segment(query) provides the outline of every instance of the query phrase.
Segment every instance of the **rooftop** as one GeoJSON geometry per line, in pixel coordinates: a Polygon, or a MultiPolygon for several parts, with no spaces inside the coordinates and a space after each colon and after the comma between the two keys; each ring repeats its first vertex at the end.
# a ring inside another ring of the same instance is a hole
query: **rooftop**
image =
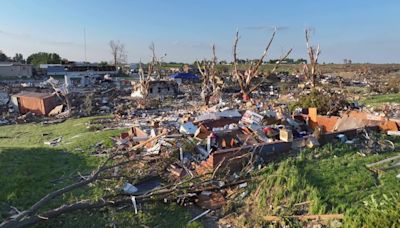
{"type": "Polygon", "coordinates": [[[15,66],[25,66],[29,65],[30,67],[30,64],[26,64],[15,62],[0,62],[0,67],[15,66]]]}

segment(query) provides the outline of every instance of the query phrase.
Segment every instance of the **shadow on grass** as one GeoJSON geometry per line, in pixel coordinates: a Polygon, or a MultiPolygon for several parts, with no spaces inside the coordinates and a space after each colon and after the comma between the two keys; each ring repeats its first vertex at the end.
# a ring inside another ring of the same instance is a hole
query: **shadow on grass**
{"type": "Polygon", "coordinates": [[[0,210],[1,220],[9,216],[10,206],[14,206],[20,210],[26,209],[48,193],[66,185],[72,181],[67,177],[79,171],[83,172],[93,168],[89,161],[88,157],[72,153],[68,153],[55,148],[47,148],[43,147],[37,148],[26,148],[15,147],[11,148],[0,148],[0,210]]]}
{"type": "MultiPolygon", "coordinates": [[[[112,226],[119,227],[186,227],[187,222],[193,217],[188,213],[187,208],[171,203],[167,204],[154,202],[155,203],[138,204],[138,214],[135,214],[133,206],[118,210],[115,208],[105,208],[101,210],[97,210],[85,211],[85,210],[63,215],[45,223],[40,223],[41,227],[45,226],[48,227],[108,227],[112,226]]],[[[201,226],[193,226],[197,228],[201,226]]]]}
{"type": "Polygon", "coordinates": [[[340,144],[329,144],[316,151],[319,156],[318,159],[308,159],[302,162],[299,169],[302,175],[307,179],[308,183],[317,188],[321,194],[321,201],[326,204],[326,208],[342,213],[349,207],[360,205],[362,200],[369,195],[374,187],[376,187],[376,180],[370,171],[365,168],[366,159],[357,154],[357,149],[353,147],[340,144]]]}

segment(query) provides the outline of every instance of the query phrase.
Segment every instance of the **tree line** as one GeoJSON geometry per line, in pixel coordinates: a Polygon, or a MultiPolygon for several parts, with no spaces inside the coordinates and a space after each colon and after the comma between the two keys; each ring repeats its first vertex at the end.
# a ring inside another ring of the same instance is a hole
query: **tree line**
{"type": "Polygon", "coordinates": [[[63,58],[61,58],[59,54],[55,53],[52,53],[40,52],[32,54],[25,59],[24,58],[22,54],[18,53],[16,53],[14,57],[10,57],[8,56],[0,50],[0,62],[14,62],[31,64],[35,65],[44,64],[61,64],[66,63],[69,61],[67,59],[63,58]]]}
{"type": "Polygon", "coordinates": [[[22,54],[18,53],[16,53],[14,57],[9,57],[4,53],[0,50],[0,62],[16,62],[25,63],[25,61],[22,54]]]}

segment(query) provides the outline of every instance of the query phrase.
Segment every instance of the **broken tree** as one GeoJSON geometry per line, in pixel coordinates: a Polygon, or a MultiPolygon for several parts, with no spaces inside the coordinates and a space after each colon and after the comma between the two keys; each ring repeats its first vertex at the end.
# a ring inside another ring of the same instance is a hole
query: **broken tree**
{"type": "Polygon", "coordinates": [[[303,70],[304,74],[308,80],[311,80],[313,88],[314,87],[316,86],[316,81],[318,74],[317,67],[318,63],[318,59],[320,52],[320,47],[321,46],[317,45],[317,48],[313,47],[310,43],[310,34],[311,30],[309,29],[305,29],[305,34],[307,50],[310,64],[304,63],[303,70]]]}
{"type": "Polygon", "coordinates": [[[209,61],[203,60],[201,63],[197,62],[197,66],[199,71],[203,78],[203,80],[201,94],[202,99],[204,100],[206,105],[208,105],[211,96],[218,96],[221,91],[221,88],[223,84],[223,81],[218,74],[216,67],[217,63],[217,59],[215,49],[215,45],[213,45],[212,48],[212,52],[213,56],[211,61],[209,61]]]}
{"type": "MultiPolygon", "coordinates": [[[[259,74],[259,67],[263,64],[264,60],[267,55],[276,33],[276,29],[272,35],[263,53],[259,59],[254,63],[253,61],[250,65],[244,72],[238,69],[237,52],[237,47],[239,39],[239,31],[236,32],[235,40],[233,47],[233,59],[234,57],[233,64],[234,62],[233,75],[234,79],[238,82],[242,96],[244,101],[249,100],[250,94],[254,91],[259,88],[264,81],[265,78],[255,85],[252,85],[254,80],[259,74]]],[[[291,53],[292,49],[289,49],[286,54],[281,57],[279,61],[277,61],[272,71],[267,75],[270,75],[274,73],[282,62],[291,53]]]]}
{"type": "Polygon", "coordinates": [[[152,53],[152,58],[151,62],[147,64],[147,73],[146,75],[144,71],[141,62],[140,65],[139,73],[140,79],[140,87],[141,93],[143,96],[144,99],[148,96],[150,83],[151,79],[151,75],[156,72],[157,78],[160,78],[160,63],[157,58],[155,52],[155,46],[153,42],[150,47],[149,47],[152,53]]]}

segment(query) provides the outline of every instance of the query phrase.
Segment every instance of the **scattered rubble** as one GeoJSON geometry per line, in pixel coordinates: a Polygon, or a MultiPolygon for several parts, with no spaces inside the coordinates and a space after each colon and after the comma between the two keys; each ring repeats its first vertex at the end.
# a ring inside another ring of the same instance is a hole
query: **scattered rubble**
{"type": "Polygon", "coordinates": [[[62,139],[62,137],[58,137],[49,141],[44,142],[45,145],[53,146],[57,146],[61,143],[62,139]]]}
{"type": "MultiPolygon", "coordinates": [[[[0,121],[0,125],[19,123],[39,122],[43,124],[55,124],[60,123],[71,117],[112,114],[113,118],[98,118],[91,120],[87,127],[91,131],[100,131],[112,129],[126,129],[119,135],[113,138],[114,148],[106,150],[103,142],[98,142],[86,152],[94,156],[104,156],[118,162],[136,162],[130,169],[124,168],[120,170],[112,169],[113,173],[102,178],[117,178],[124,169],[125,174],[133,172],[139,176],[158,176],[147,180],[129,179],[115,187],[126,196],[133,197],[128,200],[133,204],[136,212],[141,208],[136,206],[150,194],[159,194],[163,200],[178,201],[183,205],[189,204],[204,208],[204,212],[192,219],[194,221],[209,213],[219,211],[235,195],[235,199],[243,199],[249,194],[248,188],[251,178],[248,174],[259,166],[291,154],[295,154],[304,148],[315,148],[326,144],[335,142],[348,144],[359,148],[359,153],[364,156],[376,153],[384,153],[395,150],[395,145],[389,140],[380,138],[381,133],[395,137],[400,135],[400,126],[399,111],[372,111],[365,107],[337,102],[332,99],[345,96],[339,91],[332,92],[330,101],[329,115],[320,115],[317,107],[298,107],[292,110],[288,103],[296,100],[297,95],[306,96],[311,93],[305,83],[303,88],[295,87],[286,94],[281,94],[275,85],[268,85],[266,90],[260,83],[260,91],[248,91],[243,100],[234,93],[209,94],[206,106],[201,99],[197,99],[202,91],[192,87],[195,82],[187,84],[170,80],[152,79],[148,81],[136,82],[118,80],[108,77],[107,83],[91,84],[73,87],[71,82],[68,93],[62,92],[64,88],[59,81],[50,79],[45,88],[30,90],[26,88],[15,90],[11,93],[0,93],[0,105],[3,115],[0,121]],[[177,188],[180,192],[177,196],[172,194],[177,188]],[[149,171],[142,167],[153,167],[149,171]]],[[[333,218],[342,220],[343,214],[328,214],[326,215],[296,215],[288,217],[301,220],[333,218]]],[[[292,83],[301,79],[277,74],[277,80],[292,83]]],[[[59,146],[64,138],[61,136],[43,143],[50,146],[59,146]]],[[[339,80],[335,75],[321,77],[324,83],[333,83],[339,80]]],[[[339,83],[367,87],[367,83],[342,80],[339,83]]],[[[100,177],[92,174],[82,178],[88,184],[100,177]]],[[[384,170],[399,166],[397,157],[390,161],[392,165],[379,169],[384,170]]],[[[266,216],[266,221],[277,221],[282,219],[276,216],[266,216]]],[[[380,163],[366,165],[371,169],[380,163]]],[[[77,152],[85,153],[84,149],[76,148],[77,152]]],[[[126,202],[126,198],[117,198],[122,202],[126,202]]],[[[321,90],[324,95],[329,90],[321,90]]],[[[72,138],[82,137],[77,135],[72,138]]]]}

